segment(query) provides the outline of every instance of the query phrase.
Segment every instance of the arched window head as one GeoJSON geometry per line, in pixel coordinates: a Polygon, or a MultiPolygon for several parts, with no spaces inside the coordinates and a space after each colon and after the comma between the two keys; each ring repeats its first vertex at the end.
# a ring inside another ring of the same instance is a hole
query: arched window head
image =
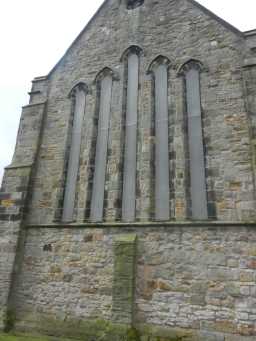
{"type": "Polygon", "coordinates": [[[167,69],[169,68],[171,63],[169,59],[170,58],[168,58],[164,56],[160,55],[152,61],[148,69],[148,73],[150,73],[154,74],[156,69],[160,66],[163,65],[165,65],[167,69]]]}
{"type": "Polygon", "coordinates": [[[178,75],[181,76],[185,76],[187,72],[191,70],[191,69],[196,70],[200,73],[200,72],[205,70],[205,68],[203,64],[199,61],[195,59],[191,59],[181,65],[178,70],[178,75]]]}
{"type": "Polygon", "coordinates": [[[75,98],[78,92],[84,92],[86,94],[89,92],[88,87],[84,82],[79,82],[77,83],[73,86],[71,91],[70,92],[68,97],[71,98],[75,98]]]}
{"type": "Polygon", "coordinates": [[[139,57],[142,55],[142,50],[139,46],[135,45],[131,45],[130,47],[125,50],[121,57],[121,61],[124,62],[128,60],[129,56],[135,54],[139,57]]]}
{"type": "Polygon", "coordinates": [[[127,9],[133,9],[140,6],[144,3],[144,0],[126,0],[127,2],[127,9]]]}
{"type": "Polygon", "coordinates": [[[111,69],[108,67],[106,67],[100,71],[95,78],[95,81],[93,81],[97,84],[101,83],[102,80],[106,77],[112,77],[113,80],[119,80],[119,75],[111,69]]]}

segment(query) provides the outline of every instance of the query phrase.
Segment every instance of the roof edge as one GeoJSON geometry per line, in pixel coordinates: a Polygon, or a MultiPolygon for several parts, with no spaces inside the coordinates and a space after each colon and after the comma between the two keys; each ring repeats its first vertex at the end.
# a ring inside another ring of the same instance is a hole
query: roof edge
{"type": "Polygon", "coordinates": [[[47,75],[46,77],[49,78],[51,75],[57,68],[60,64],[61,62],[69,52],[76,43],[88,28],[97,16],[98,14],[106,4],[108,1],[109,0],[104,0],[104,1],[100,6],[92,17],[88,22],[86,25],[78,35],[74,41],[71,44],[60,59],[50,71],[47,75]]]}
{"type": "Polygon", "coordinates": [[[46,76],[44,75],[45,76],[41,76],[35,77],[32,81],[32,83],[42,82],[47,80],[47,74],[46,76]]]}
{"type": "Polygon", "coordinates": [[[237,28],[220,17],[210,10],[205,7],[195,0],[185,0],[188,2],[196,6],[206,14],[217,21],[218,22],[225,27],[234,33],[242,37],[244,37],[244,33],[237,28]]]}
{"type": "Polygon", "coordinates": [[[243,32],[246,37],[248,37],[256,35],[256,29],[252,29],[252,30],[245,31],[243,32]]]}
{"type": "MultiPolygon", "coordinates": [[[[247,31],[243,32],[217,15],[213,12],[205,7],[195,0],[185,0],[188,2],[197,7],[203,12],[234,33],[244,38],[247,36],[256,34],[256,29],[254,30],[247,31]]],[[[57,68],[65,57],[80,38],[89,27],[97,16],[98,14],[106,4],[109,0],[104,0],[104,1],[89,21],[76,38],[67,49],[63,55],[60,59],[45,77],[47,80],[51,75],[57,68]]]]}

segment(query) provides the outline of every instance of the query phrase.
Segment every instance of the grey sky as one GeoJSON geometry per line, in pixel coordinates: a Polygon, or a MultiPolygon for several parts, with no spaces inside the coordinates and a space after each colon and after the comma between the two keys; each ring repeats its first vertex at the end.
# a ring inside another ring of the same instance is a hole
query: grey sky
{"type": "MultiPolygon", "coordinates": [[[[42,1],[28,0],[8,0],[1,3],[0,20],[0,39],[1,43],[0,66],[0,183],[3,172],[3,167],[9,164],[12,158],[22,105],[27,104],[28,100],[27,92],[30,90],[31,80],[36,76],[46,75],[57,62],[103,1],[104,0],[46,0],[42,1]]],[[[251,0],[236,1],[226,0],[200,0],[199,2],[238,28],[243,31],[256,28],[255,14],[256,10],[256,3],[251,0]]]]}

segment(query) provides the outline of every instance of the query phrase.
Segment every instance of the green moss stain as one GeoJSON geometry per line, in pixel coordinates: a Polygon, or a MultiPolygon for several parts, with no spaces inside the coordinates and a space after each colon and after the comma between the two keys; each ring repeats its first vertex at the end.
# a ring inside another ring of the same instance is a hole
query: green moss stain
{"type": "Polygon", "coordinates": [[[195,337],[195,333],[192,331],[179,329],[167,328],[155,325],[140,325],[139,324],[138,329],[139,330],[141,335],[143,335],[142,340],[146,336],[146,341],[189,341],[196,340],[195,337]]]}
{"type": "Polygon", "coordinates": [[[136,249],[136,234],[127,234],[116,237],[114,243],[114,267],[113,290],[113,300],[112,317],[114,322],[119,323],[132,324],[133,319],[134,299],[135,275],[136,249]]]}
{"type": "MultiPolygon", "coordinates": [[[[168,328],[164,328],[160,326],[152,325],[146,325],[140,324],[133,327],[129,324],[119,324],[104,320],[58,320],[54,318],[47,317],[40,315],[33,321],[29,319],[31,328],[23,331],[31,332],[31,334],[48,335],[39,337],[21,336],[4,335],[0,334],[0,341],[69,341],[73,340],[78,341],[193,341],[198,340],[196,331],[168,328]]],[[[19,321],[17,321],[17,325],[19,325],[19,321]]]]}
{"type": "MultiPolygon", "coordinates": [[[[126,328],[119,326],[115,326],[108,324],[106,328],[104,333],[103,333],[98,337],[92,336],[88,338],[82,337],[78,339],[65,338],[61,337],[61,338],[42,336],[34,336],[26,334],[15,335],[7,334],[0,334],[0,341],[92,341],[90,340],[99,341],[185,341],[189,339],[185,338],[177,336],[178,337],[165,337],[145,335],[141,336],[138,330],[134,328],[126,328]]],[[[102,324],[99,321],[98,325],[102,324]]],[[[104,322],[103,323],[106,326],[104,322]]]]}
{"type": "Polygon", "coordinates": [[[57,337],[64,337],[72,339],[73,338],[80,341],[124,341],[140,341],[140,337],[136,329],[132,328],[127,325],[119,324],[115,324],[109,321],[101,320],[74,320],[60,321],[55,319],[45,318],[41,318],[37,326],[35,326],[35,330],[39,331],[43,335],[53,335],[57,337]]]}
{"type": "Polygon", "coordinates": [[[15,313],[14,311],[10,310],[8,310],[5,315],[4,320],[4,332],[8,333],[9,332],[12,330],[13,330],[15,323],[16,318],[15,313]]]}
{"type": "Polygon", "coordinates": [[[139,333],[137,329],[133,328],[129,328],[131,329],[128,329],[127,334],[127,341],[141,341],[141,338],[139,333]]]}

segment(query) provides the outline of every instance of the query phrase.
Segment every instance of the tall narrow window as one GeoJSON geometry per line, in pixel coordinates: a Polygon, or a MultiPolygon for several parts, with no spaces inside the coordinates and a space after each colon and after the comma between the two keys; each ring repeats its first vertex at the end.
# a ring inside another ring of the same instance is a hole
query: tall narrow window
{"type": "Polygon", "coordinates": [[[170,216],[170,186],[169,147],[168,110],[168,60],[163,57],[158,57],[151,67],[154,76],[155,86],[155,138],[155,211],[155,216],[156,220],[169,220],[170,216]]]}
{"type": "Polygon", "coordinates": [[[100,222],[103,218],[104,200],[105,178],[106,174],[107,156],[108,141],[109,129],[109,124],[111,108],[111,104],[112,82],[113,82],[111,70],[105,69],[100,75],[98,80],[100,88],[100,95],[99,116],[98,129],[96,151],[95,166],[93,184],[93,188],[91,204],[91,221],[96,222],[100,222]]]}
{"type": "Polygon", "coordinates": [[[139,71],[139,53],[135,46],[129,50],[127,58],[128,69],[127,86],[127,92],[125,132],[124,166],[123,185],[122,214],[123,221],[129,222],[135,220],[136,202],[136,165],[137,143],[137,130],[138,108],[139,71]]]}
{"type": "Polygon", "coordinates": [[[87,90],[85,84],[80,83],[72,91],[71,95],[74,101],[73,125],[72,129],[71,144],[68,165],[64,198],[63,212],[62,219],[63,222],[73,222],[73,217],[75,204],[76,190],[77,179],[79,167],[80,151],[81,140],[82,132],[82,126],[85,109],[85,102],[87,90]]]}
{"type": "Polygon", "coordinates": [[[203,220],[208,218],[207,201],[206,179],[205,168],[204,146],[203,141],[202,116],[201,107],[200,80],[200,67],[198,63],[192,61],[185,65],[184,70],[186,86],[187,117],[188,144],[190,175],[191,214],[193,219],[203,220]]]}

